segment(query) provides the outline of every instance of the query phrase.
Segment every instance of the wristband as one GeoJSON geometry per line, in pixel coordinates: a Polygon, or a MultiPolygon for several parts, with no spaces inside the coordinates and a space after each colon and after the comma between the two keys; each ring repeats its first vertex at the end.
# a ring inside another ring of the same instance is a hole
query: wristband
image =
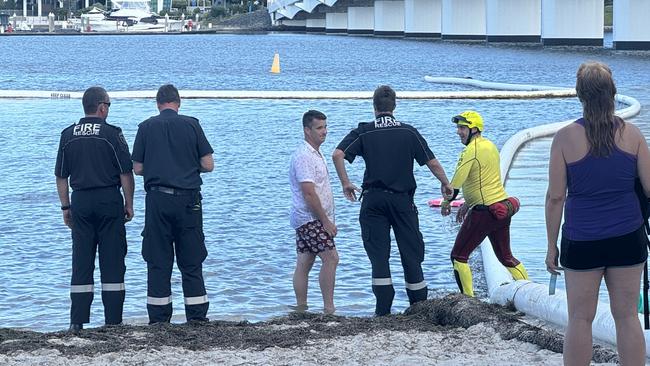
{"type": "Polygon", "coordinates": [[[63,211],[68,210],[72,207],[69,205],[63,205],[65,206],[61,206],[61,210],[63,211]]]}

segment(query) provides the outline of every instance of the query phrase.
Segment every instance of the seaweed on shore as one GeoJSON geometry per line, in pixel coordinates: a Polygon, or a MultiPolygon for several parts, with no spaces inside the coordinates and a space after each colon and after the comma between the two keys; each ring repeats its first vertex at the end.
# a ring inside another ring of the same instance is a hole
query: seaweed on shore
{"type": "MultiPolygon", "coordinates": [[[[542,329],[521,320],[522,314],[501,306],[487,303],[458,294],[450,294],[440,298],[431,299],[414,305],[402,314],[397,314],[381,317],[346,317],[308,313],[291,313],[287,316],[260,323],[217,321],[176,324],[159,324],[148,326],[110,326],[84,330],[76,335],[66,332],[43,333],[0,328],[0,354],[11,354],[46,349],[56,350],[66,356],[84,355],[89,356],[114,352],[135,351],[146,349],[160,350],[164,347],[180,347],[190,350],[207,350],[216,348],[262,350],[272,347],[289,348],[306,346],[320,340],[363,334],[376,334],[383,331],[442,332],[461,327],[466,328],[482,323],[494,329],[505,340],[516,339],[556,352],[562,352],[563,336],[554,331],[542,329]]],[[[613,350],[595,346],[593,360],[597,362],[616,362],[618,358],[613,350]]]]}

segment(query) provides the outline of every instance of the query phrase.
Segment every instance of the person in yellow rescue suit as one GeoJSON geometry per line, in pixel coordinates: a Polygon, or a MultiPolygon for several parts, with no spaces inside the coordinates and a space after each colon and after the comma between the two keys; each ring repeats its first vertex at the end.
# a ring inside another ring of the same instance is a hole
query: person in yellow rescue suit
{"type": "Polygon", "coordinates": [[[450,214],[450,201],[456,198],[461,187],[465,201],[457,213],[457,221],[462,224],[454,244],[451,254],[455,278],[462,293],[473,296],[472,274],[467,261],[470,255],[487,236],[499,261],[509,270],[515,280],[529,278],[523,265],[511,254],[509,230],[512,216],[519,210],[519,201],[514,197],[508,197],[501,181],[499,152],[495,145],[481,134],[484,129],[483,120],[479,113],[470,110],[453,117],[452,121],[457,125],[457,133],[465,147],[461,154],[451,183],[454,193],[452,197],[446,197],[441,207],[441,213],[444,217],[450,214]]]}

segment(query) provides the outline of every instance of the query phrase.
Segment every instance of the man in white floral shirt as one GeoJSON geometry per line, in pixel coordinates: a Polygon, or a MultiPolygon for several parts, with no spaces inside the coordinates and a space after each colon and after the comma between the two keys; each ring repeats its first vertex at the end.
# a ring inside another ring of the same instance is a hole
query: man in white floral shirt
{"type": "Polygon", "coordinates": [[[294,308],[299,311],[308,310],[307,301],[308,276],[317,255],[321,258],[322,262],[319,281],[324,304],[324,314],[332,314],[335,310],[333,298],[336,270],[339,259],[334,241],[337,231],[335,223],[333,198],[326,161],[319,149],[327,136],[327,125],[325,113],[314,110],[309,110],[303,116],[303,123],[304,141],[292,155],[289,172],[292,195],[292,202],[290,218],[292,227],[296,230],[297,263],[293,278],[293,283],[297,304],[294,308]]]}

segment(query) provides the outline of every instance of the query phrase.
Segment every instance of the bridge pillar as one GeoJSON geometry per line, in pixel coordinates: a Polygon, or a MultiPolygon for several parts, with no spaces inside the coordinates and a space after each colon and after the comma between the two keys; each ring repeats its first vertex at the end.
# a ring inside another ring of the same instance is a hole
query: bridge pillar
{"type": "Polygon", "coordinates": [[[650,50],[650,22],[646,19],[650,13],[650,2],[646,0],[617,0],[613,2],[613,44],[615,49],[624,50],[650,50]]]}
{"type": "Polygon", "coordinates": [[[486,13],[484,0],[442,0],[442,39],[473,40],[485,40],[486,36],[486,13]]]}
{"type": "Polygon", "coordinates": [[[404,24],[404,35],[407,37],[435,37],[439,38],[441,34],[442,8],[442,0],[404,0],[404,13],[405,17],[404,24]]]}
{"type": "Polygon", "coordinates": [[[539,43],[541,40],[541,0],[486,0],[486,12],[487,16],[486,20],[487,38],[487,42],[534,42],[539,43]]]}
{"type": "Polygon", "coordinates": [[[326,23],[325,14],[321,13],[314,13],[309,15],[310,17],[315,16],[322,16],[318,18],[310,18],[306,19],[306,32],[324,33],[326,30],[326,23]]]}
{"type": "Polygon", "coordinates": [[[393,1],[376,0],[374,4],[374,35],[381,36],[404,36],[404,0],[393,1]]]}
{"type": "Polygon", "coordinates": [[[348,33],[353,35],[357,34],[361,34],[372,35],[374,31],[374,7],[348,7],[348,18],[347,22],[348,26],[348,33]]]}
{"type": "Polygon", "coordinates": [[[340,13],[326,13],[326,33],[347,33],[348,23],[348,13],[342,12],[340,13]]]}
{"type": "Polygon", "coordinates": [[[542,43],[545,45],[569,45],[602,46],[604,33],[604,4],[603,0],[542,0],[542,43]]]}

